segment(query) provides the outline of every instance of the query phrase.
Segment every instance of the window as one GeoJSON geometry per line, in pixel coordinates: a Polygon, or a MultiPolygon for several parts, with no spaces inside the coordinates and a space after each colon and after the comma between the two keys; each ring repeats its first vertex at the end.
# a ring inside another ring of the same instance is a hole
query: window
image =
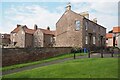
{"type": "Polygon", "coordinates": [[[93,36],[93,44],[95,44],[95,36],[93,36]]]}
{"type": "Polygon", "coordinates": [[[15,34],[17,33],[13,33],[13,36],[17,35],[15,34]]]}
{"type": "Polygon", "coordinates": [[[96,26],[93,27],[93,32],[95,32],[96,28],[96,26]]]}
{"type": "Polygon", "coordinates": [[[1,38],[4,38],[4,35],[1,35],[1,38]]]}
{"type": "Polygon", "coordinates": [[[15,42],[15,38],[13,38],[13,42],[15,42]]]}
{"type": "Polygon", "coordinates": [[[76,30],[80,30],[80,21],[78,20],[75,22],[76,26],[76,30]]]}
{"type": "Polygon", "coordinates": [[[85,29],[88,30],[88,22],[85,22],[85,29]]]}
{"type": "Polygon", "coordinates": [[[86,36],[85,39],[85,44],[88,44],[88,36],[86,36]]]}
{"type": "Polygon", "coordinates": [[[50,41],[51,42],[53,42],[53,38],[51,36],[50,41]]]}
{"type": "Polygon", "coordinates": [[[24,31],[22,31],[22,34],[24,34],[24,31]]]}

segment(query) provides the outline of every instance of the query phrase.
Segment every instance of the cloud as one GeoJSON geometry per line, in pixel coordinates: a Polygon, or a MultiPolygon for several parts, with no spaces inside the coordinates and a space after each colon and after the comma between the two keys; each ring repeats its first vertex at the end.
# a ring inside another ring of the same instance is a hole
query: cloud
{"type": "Polygon", "coordinates": [[[73,3],[74,1],[74,3],[83,2],[118,2],[120,0],[68,0],[73,3]]]}
{"type": "Polygon", "coordinates": [[[47,9],[38,5],[29,5],[25,6],[13,6],[8,10],[5,11],[4,19],[3,22],[3,26],[10,27],[5,30],[4,29],[4,28],[1,29],[5,32],[7,32],[8,29],[9,33],[13,28],[14,26],[14,29],[16,25],[19,24],[26,25],[30,28],[33,28],[35,23],[36,24],[40,27],[38,28],[42,28],[46,29],[48,25],[49,26],[51,26],[49,27],[53,30],[55,30],[56,26],[55,28],[56,21],[57,22],[61,15],[61,13],[53,12],[51,12],[47,9]]]}
{"type": "MultiPolygon", "coordinates": [[[[38,4],[34,4],[28,5],[19,3],[21,4],[19,5],[13,5],[12,3],[11,7],[8,8],[3,10],[3,18],[2,27],[0,27],[0,32],[10,32],[15,28],[17,24],[21,24],[26,25],[30,28],[33,28],[34,24],[36,24],[41,28],[47,28],[45,27],[50,26],[52,30],[55,30],[55,25],[59,18],[61,17],[65,10],[65,5],[63,4],[53,8],[49,8],[49,5],[41,6],[38,4]],[[52,12],[51,9],[54,9],[52,12]]],[[[106,30],[108,31],[112,29],[112,27],[117,26],[118,18],[118,3],[116,2],[84,2],[86,1],[80,2],[80,0],[69,0],[70,3],[71,1],[72,9],[72,10],[78,13],[82,12],[87,11],[90,13],[90,19],[97,18],[99,24],[104,26],[109,29],[106,30]]]]}
{"type": "Polygon", "coordinates": [[[76,3],[71,4],[75,6],[74,7],[75,12],[80,13],[81,12],[88,11],[90,16],[91,21],[93,18],[97,18],[98,22],[98,24],[99,24],[107,28],[107,32],[113,28],[114,26],[118,26],[118,3],[116,2],[86,2],[80,3],[82,2],[76,2],[78,3],[74,2],[76,3]]]}

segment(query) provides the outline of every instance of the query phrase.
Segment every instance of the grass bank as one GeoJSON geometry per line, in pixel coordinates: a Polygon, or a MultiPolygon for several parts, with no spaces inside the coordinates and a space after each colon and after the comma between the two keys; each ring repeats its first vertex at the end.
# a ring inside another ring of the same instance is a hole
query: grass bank
{"type": "MultiPolygon", "coordinates": [[[[27,63],[19,64],[8,66],[2,68],[2,71],[12,70],[13,69],[20,68],[33,65],[39,64],[52,61],[56,60],[61,59],[72,57],[73,57],[73,53],[68,53],[70,54],[65,54],[54,57],[42,60],[38,61],[31,62],[27,63]]],[[[87,54],[81,53],[76,53],[76,56],[82,56],[87,54]]]]}
{"type": "Polygon", "coordinates": [[[118,59],[116,58],[87,58],[85,59],[78,59],[74,60],[66,61],[62,63],[55,64],[41,67],[33,69],[20,72],[16,73],[3,76],[3,78],[118,78],[118,59]]]}

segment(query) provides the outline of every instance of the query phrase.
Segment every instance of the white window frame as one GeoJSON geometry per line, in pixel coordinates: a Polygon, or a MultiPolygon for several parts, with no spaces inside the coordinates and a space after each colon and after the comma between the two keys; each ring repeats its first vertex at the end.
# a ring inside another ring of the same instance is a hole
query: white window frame
{"type": "Polygon", "coordinates": [[[93,36],[93,44],[96,44],[96,38],[97,37],[93,36]]]}
{"type": "Polygon", "coordinates": [[[85,44],[88,44],[88,36],[85,36],[85,44]]]}
{"type": "Polygon", "coordinates": [[[76,20],[75,23],[75,30],[78,30],[76,31],[80,30],[80,26],[81,26],[80,20],[76,20]]]}
{"type": "Polygon", "coordinates": [[[24,34],[24,31],[22,31],[22,34],[24,34]]]}
{"type": "Polygon", "coordinates": [[[13,33],[13,37],[17,36],[16,35],[16,33],[13,33]]]}
{"type": "Polygon", "coordinates": [[[51,42],[53,42],[53,38],[51,36],[50,41],[51,42]]]}
{"type": "Polygon", "coordinates": [[[88,22],[86,20],[85,25],[85,29],[88,30],[88,22]]]}

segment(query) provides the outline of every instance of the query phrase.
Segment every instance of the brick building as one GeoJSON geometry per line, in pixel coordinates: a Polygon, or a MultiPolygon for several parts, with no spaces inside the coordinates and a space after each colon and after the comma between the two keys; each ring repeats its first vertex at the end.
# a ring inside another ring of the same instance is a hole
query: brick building
{"type": "Polygon", "coordinates": [[[112,31],[110,31],[110,32],[106,34],[106,45],[109,47],[116,46],[114,47],[119,47],[120,49],[120,26],[116,27],[113,27],[112,31]]]}
{"type": "Polygon", "coordinates": [[[85,47],[87,48],[93,46],[95,47],[96,46],[98,47],[105,46],[105,42],[106,28],[98,24],[97,25],[97,21],[96,18],[92,20],[89,20],[89,14],[86,12],[81,13],[77,13],[71,10],[71,6],[69,3],[66,8],[66,10],[62,16],[61,17],[56,24],[56,46],[59,47],[79,47],[83,48],[85,47]]]}
{"type": "Polygon", "coordinates": [[[49,47],[53,46],[53,42],[49,41],[52,39],[53,39],[54,35],[54,31],[51,31],[47,29],[41,29],[37,27],[37,25],[34,26],[34,29],[30,29],[25,25],[17,25],[17,27],[12,31],[10,35],[11,37],[10,36],[12,46],[15,47],[49,47]],[[47,36],[49,37],[46,37],[47,36]]]}

